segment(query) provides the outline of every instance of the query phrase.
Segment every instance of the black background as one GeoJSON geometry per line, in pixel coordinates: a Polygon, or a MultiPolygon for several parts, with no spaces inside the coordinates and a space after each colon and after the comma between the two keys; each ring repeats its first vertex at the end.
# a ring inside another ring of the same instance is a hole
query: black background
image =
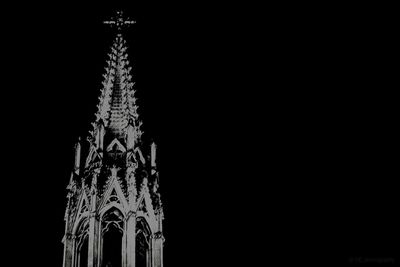
{"type": "Polygon", "coordinates": [[[398,88],[391,83],[393,56],[389,51],[394,41],[391,29],[393,16],[372,6],[257,6],[170,3],[161,5],[153,3],[146,5],[124,4],[85,6],[74,4],[36,5],[2,9],[2,134],[4,164],[2,175],[4,236],[8,254],[14,266],[61,266],[66,188],[73,161],[73,146],[78,137],[86,135],[95,110],[107,53],[115,32],[101,23],[120,8],[138,23],[124,32],[137,86],[137,94],[145,132],[158,143],[160,179],[165,212],[165,266],[264,266],[290,262],[345,265],[354,257],[396,258],[394,240],[398,240],[398,230],[396,185],[398,160],[397,101],[394,92],[398,88]]]}

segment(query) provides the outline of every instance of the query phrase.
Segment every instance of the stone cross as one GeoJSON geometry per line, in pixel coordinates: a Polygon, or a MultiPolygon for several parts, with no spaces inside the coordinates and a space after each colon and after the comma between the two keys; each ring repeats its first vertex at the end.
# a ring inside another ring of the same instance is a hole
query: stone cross
{"type": "Polygon", "coordinates": [[[130,20],[128,17],[124,18],[123,13],[122,11],[117,11],[117,13],[115,17],[111,17],[111,19],[103,22],[105,23],[103,24],[107,24],[111,26],[111,27],[116,26],[118,31],[120,31],[124,26],[128,26],[136,23],[136,21],[130,20]]]}

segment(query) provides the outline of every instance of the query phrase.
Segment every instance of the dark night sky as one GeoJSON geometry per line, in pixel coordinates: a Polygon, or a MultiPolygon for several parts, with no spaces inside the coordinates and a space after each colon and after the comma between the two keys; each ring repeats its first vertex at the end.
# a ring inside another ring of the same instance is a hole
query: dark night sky
{"type": "MultiPolygon", "coordinates": [[[[137,94],[145,132],[158,143],[161,190],[165,208],[165,266],[254,266],[261,256],[267,263],[297,260],[301,262],[346,262],[352,256],[395,257],[392,241],[398,239],[393,202],[397,201],[394,190],[395,143],[396,106],[383,73],[372,69],[380,59],[369,49],[388,36],[378,25],[374,16],[359,17],[350,12],[323,11],[320,15],[299,15],[296,7],[266,7],[262,9],[230,5],[186,6],[170,3],[156,6],[121,5],[126,14],[138,22],[124,33],[137,85],[137,94]]],[[[79,135],[85,135],[93,116],[113,32],[102,24],[119,6],[84,7],[72,5],[25,6],[19,11],[18,20],[3,16],[3,76],[2,97],[3,131],[6,151],[2,178],[6,207],[4,232],[16,233],[6,242],[16,266],[61,266],[66,188],[73,161],[73,145],[79,135]]]]}

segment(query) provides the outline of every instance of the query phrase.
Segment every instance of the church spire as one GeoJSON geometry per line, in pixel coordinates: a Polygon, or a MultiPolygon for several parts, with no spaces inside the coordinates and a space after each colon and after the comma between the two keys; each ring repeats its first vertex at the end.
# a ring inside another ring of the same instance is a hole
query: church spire
{"type": "Polygon", "coordinates": [[[160,194],[157,189],[159,185],[156,161],[156,147],[154,143],[149,147],[145,140],[141,140],[141,123],[137,111],[134,83],[131,73],[132,69],[128,59],[126,42],[122,35],[122,27],[135,23],[122,17],[122,12],[118,12],[117,17],[105,23],[118,28],[109,53],[95,120],[92,124],[93,128],[88,137],[89,145],[81,148],[80,142],[76,145],[74,169],[68,186],[67,205],[65,216],[64,257],[63,267],[89,266],[94,267],[106,265],[129,267],[140,266],[163,267],[163,244],[164,240],[162,227],[163,211],[160,194]],[[84,167],[80,165],[82,156],[86,157],[84,167]],[[118,254],[115,249],[121,249],[118,254]]]}
{"type": "Polygon", "coordinates": [[[119,138],[124,138],[126,134],[126,130],[129,121],[132,121],[135,127],[137,138],[140,138],[141,132],[140,127],[141,123],[138,117],[134,86],[135,84],[132,80],[132,68],[128,59],[126,42],[121,32],[122,27],[128,25],[133,24],[136,22],[124,18],[122,12],[117,12],[117,17],[103,23],[117,27],[117,33],[108,56],[107,64],[103,78],[101,94],[99,98],[98,109],[96,116],[96,122],[102,120],[105,126],[114,137],[119,138]]]}

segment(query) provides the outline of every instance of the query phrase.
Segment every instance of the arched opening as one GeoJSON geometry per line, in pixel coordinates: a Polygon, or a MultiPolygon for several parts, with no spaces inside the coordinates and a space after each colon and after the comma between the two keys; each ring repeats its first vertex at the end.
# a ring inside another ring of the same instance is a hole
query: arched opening
{"type": "Polygon", "coordinates": [[[103,216],[102,225],[102,235],[103,239],[102,244],[102,267],[122,267],[122,248],[123,226],[123,216],[121,212],[116,208],[112,208],[103,216]]]}
{"type": "Polygon", "coordinates": [[[86,235],[79,249],[79,267],[87,267],[88,265],[88,236],[86,235]]]}
{"type": "Polygon", "coordinates": [[[139,217],[137,218],[136,227],[136,267],[150,267],[151,265],[150,237],[151,233],[150,229],[146,221],[143,217],[139,217]]]}
{"type": "Polygon", "coordinates": [[[89,220],[85,219],[80,222],[80,223],[77,229],[76,234],[77,238],[76,239],[76,251],[75,266],[80,267],[87,267],[88,265],[88,230],[89,226],[88,221],[89,220]]]}

